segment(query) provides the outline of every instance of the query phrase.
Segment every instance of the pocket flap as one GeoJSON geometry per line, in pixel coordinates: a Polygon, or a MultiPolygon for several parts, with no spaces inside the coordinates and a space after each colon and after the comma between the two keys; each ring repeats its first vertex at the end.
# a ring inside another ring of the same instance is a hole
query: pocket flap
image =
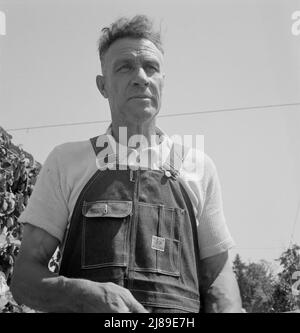
{"type": "Polygon", "coordinates": [[[83,216],[88,217],[117,217],[122,218],[127,216],[131,214],[132,210],[132,202],[130,201],[97,201],[95,202],[85,202],[83,203],[82,212],[83,216]]]}

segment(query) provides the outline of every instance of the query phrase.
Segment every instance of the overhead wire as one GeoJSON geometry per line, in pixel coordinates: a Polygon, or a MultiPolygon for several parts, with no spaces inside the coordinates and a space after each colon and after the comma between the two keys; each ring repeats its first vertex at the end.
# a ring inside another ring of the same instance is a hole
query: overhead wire
{"type": "MultiPolygon", "coordinates": [[[[256,110],[275,108],[283,107],[296,106],[300,106],[300,101],[295,103],[276,104],[266,105],[250,106],[244,107],[228,108],[208,110],[191,112],[167,114],[158,115],[157,117],[160,118],[172,117],[185,116],[197,115],[213,113],[231,112],[238,111],[246,111],[253,110],[258,109],[256,110]]],[[[110,120],[97,120],[91,121],[71,123],[64,123],[47,125],[35,126],[30,126],[19,128],[15,128],[7,129],[5,130],[10,132],[15,131],[27,130],[47,128],[62,127],[70,126],[87,125],[93,124],[106,123],[110,122],[110,120]]]]}

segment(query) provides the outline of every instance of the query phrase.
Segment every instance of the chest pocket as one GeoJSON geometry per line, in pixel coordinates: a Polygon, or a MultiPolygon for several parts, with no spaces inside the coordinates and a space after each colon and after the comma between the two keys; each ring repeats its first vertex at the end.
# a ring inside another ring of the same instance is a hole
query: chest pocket
{"type": "Polygon", "coordinates": [[[158,205],[139,202],[139,208],[138,221],[136,239],[135,262],[135,270],[143,272],[156,273],[167,275],[176,276],[180,276],[181,241],[181,231],[185,216],[185,210],[178,208],[170,208],[163,205],[158,205]]]}
{"type": "Polygon", "coordinates": [[[121,267],[126,265],[128,254],[127,237],[129,226],[130,215],[132,214],[132,201],[102,201],[88,202],[84,201],[82,209],[83,221],[82,247],[81,266],[83,268],[97,268],[113,266],[117,266],[121,267]]]}

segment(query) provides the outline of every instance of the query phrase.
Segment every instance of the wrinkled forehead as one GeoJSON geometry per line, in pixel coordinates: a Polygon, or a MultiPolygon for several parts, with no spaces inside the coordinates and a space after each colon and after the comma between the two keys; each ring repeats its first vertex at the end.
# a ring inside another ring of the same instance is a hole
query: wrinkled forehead
{"type": "Polygon", "coordinates": [[[138,60],[142,59],[153,60],[157,62],[161,65],[163,64],[163,55],[161,51],[156,47],[154,43],[147,39],[122,38],[123,39],[116,40],[109,48],[104,56],[104,64],[101,66],[109,67],[113,66],[117,62],[124,59],[138,60]]]}

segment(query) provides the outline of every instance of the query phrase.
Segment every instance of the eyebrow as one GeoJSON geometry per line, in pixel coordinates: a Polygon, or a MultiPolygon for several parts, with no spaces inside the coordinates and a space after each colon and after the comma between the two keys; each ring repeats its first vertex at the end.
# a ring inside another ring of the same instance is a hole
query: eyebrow
{"type": "MultiPolygon", "coordinates": [[[[115,69],[119,66],[125,64],[132,64],[136,63],[135,59],[127,58],[120,58],[122,59],[118,59],[112,64],[112,68],[115,69]]],[[[146,58],[142,60],[143,65],[144,64],[153,64],[159,68],[161,67],[159,60],[146,58]]]]}
{"type": "Polygon", "coordinates": [[[154,59],[146,59],[145,58],[144,63],[149,64],[153,64],[157,66],[159,69],[161,66],[160,62],[154,59]]]}
{"type": "Polygon", "coordinates": [[[119,66],[119,65],[126,64],[131,64],[135,61],[134,60],[127,58],[123,58],[121,59],[117,59],[113,64],[113,68],[115,68],[119,66]]]}

